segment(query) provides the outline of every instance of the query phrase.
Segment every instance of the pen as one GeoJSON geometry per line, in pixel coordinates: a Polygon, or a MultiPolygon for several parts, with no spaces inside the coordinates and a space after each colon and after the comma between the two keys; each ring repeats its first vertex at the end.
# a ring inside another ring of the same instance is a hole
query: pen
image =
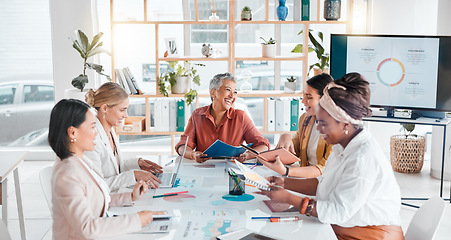
{"type": "Polygon", "coordinates": [[[164,165],[167,166],[168,166],[174,162],[174,160],[172,160],[166,164],[164,165]]]}
{"type": "Polygon", "coordinates": [[[273,222],[282,222],[295,221],[299,221],[299,217],[277,217],[273,218],[270,218],[270,221],[273,222]]]}
{"type": "Polygon", "coordinates": [[[250,167],[251,170],[255,168],[257,165],[257,164],[254,165],[250,167]]]}
{"type": "Polygon", "coordinates": [[[158,195],[154,195],[153,198],[157,198],[171,196],[175,196],[179,194],[175,193],[173,194],[168,194],[158,195]]]}
{"type": "Polygon", "coordinates": [[[279,218],[277,217],[251,217],[251,219],[255,220],[262,219],[269,220],[267,219],[275,218],[279,218]]]}
{"type": "Polygon", "coordinates": [[[188,191],[183,191],[179,192],[174,192],[162,194],[165,195],[179,194],[185,193],[188,193],[188,191]]]}

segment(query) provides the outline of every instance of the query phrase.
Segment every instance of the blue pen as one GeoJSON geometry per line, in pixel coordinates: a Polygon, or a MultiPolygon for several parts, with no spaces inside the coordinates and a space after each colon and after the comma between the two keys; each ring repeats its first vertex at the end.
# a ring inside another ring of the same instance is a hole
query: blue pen
{"type": "Polygon", "coordinates": [[[254,220],[263,219],[264,220],[268,220],[272,218],[281,218],[279,217],[252,217],[250,218],[254,220]]]}
{"type": "Polygon", "coordinates": [[[174,160],[172,160],[165,165],[166,166],[168,166],[174,162],[174,160]]]}

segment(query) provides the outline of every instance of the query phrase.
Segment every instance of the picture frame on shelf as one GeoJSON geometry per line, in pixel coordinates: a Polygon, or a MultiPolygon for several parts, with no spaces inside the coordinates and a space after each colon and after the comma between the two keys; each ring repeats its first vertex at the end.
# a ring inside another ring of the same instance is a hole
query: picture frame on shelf
{"type": "Polygon", "coordinates": [[[178,51],[177,45],[176,38],[165,38],[166,48],[167,49],[168,57],[177,57],[179,56],[178,51]]]}

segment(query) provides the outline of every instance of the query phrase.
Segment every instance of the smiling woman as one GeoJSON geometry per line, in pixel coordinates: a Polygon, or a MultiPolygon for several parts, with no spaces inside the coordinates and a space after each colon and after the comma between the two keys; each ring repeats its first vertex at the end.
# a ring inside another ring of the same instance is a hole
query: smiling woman
{"type": "MultiPolygon", "coordinates": [[[[235,103],[237,94],[235,77],[230,73],[216,74],[210,82],[210,95],[212,104],[195,110],[190,118],[184,133],[181,137],[179,142],[175,147],[176,151],[181,155],[179,147],[185,144],[187,136],[189,136],[189,140],[186,152],[185,157],[201,162],[208,160],[202,152],[206,150],[210,145],[218,139],[232,146],[238,146],[244,142],[253,144],[252,147],[259,152],[269,149],[269,141],[261,135],[245,112],[233,108],[233,104],[235,103]]],[[[250,157],[247,152],[237,159],[243,161],[250,157]]]]}

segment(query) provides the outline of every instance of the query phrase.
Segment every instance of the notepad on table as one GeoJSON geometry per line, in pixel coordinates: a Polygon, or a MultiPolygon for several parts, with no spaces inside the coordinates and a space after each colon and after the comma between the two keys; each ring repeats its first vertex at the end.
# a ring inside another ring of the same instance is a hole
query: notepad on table
{"type": "Polygon", "coordinates": [[[264,190],[269,191],[271,190],[269,186],[270,182],[256,172],[251,169],[248,167],[237,161],[235,161],[235,162],[237,166],[245,177],[245,182],[246,182],[259,188],[264,190]]]}

